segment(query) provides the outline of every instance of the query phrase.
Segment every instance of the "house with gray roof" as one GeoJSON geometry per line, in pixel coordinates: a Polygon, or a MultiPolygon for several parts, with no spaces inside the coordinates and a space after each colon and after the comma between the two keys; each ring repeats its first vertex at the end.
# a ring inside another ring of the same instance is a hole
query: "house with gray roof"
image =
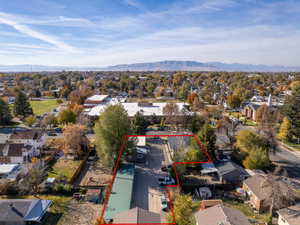
{"type": "Polygon", "coordinates": [[[142,209],[137,207],[126,211],[124,211],[115,215],[113,220],[113,224],[134,224],[151,223],[149,224],[157,223],[161,223],[161,219],[160,214],[148,211],[149,210],[142,209]]]}
{"type": "MultiPolygon", "coordinates": [[[[260,212],[264,212],[268,210],[271,204],[272,188],[271,184],[267,182],[267,177],[264,175],[258,174],[246,179],[243,183],[243,188],[244,190],[247,194],[249,201],[249,202],[256,210],[260,212]]],[[[286,183],[282,181],[280,177],[278,177],[275,181],[280,188],[283,196],[288,194],[291,191],[286,183]]]]}
{"type": "Polygon", "coordinates": [[[34,222],[40,223],[42,221],[43,217],[49,208],[51,206],[52,202],[51,200],[31,199],[9,199],[7,200],[0,200],[0,224],[11,225],[23,225],[30,224],[34,222]]]}
{"type": "Polygon", "coordinates": [[[232,208],[226,207],[222,204],[219,204],[212,207],[207,208],[203,210],[200,210],[194,214],[196,222],[197,225],[250,225],[250,223],[244,214],[238,210],[232,208]]]}
{"type": "Polygon", "coordinates": [[[220,161],[216,163],[215,164],[216,169],[221,182],[223,183],[236,185],[237,184],[241,184],[249,175],[246,171],[245,169],[231,161],[227,160],[223,161],[220,161]]]}
{"type": "Polygon", "coordinates": [[[299,225],[300,223],[300,203],[297,204],[283,209],[281,209],[277,211],[278,217],[278,225],[299,225]]]}

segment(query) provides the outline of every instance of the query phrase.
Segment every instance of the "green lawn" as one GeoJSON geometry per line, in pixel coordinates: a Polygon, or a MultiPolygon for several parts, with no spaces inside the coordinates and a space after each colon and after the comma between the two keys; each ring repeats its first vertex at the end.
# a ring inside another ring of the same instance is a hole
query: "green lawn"
{"type": "Polygon", "coordinates": [[[251,120],[247,119],[245,125],[248,126],[256,126],[257,124],[257,123],[251,120]]]}
{"type": "Polygon", "coordinates": [[[67,213],[68,208],[68,204],[71,199],[71,197],[62,196],[50,195],[46,195],[42,196],[38,196],[44,199],[48,199],[53,201],[53,203],[49,210],[49,212],[45,217],[43,220],[43,221],[42,225],[53,225],[60,224],[59,222],[66,211],[67,213]]]}
{"type": "Polygon", "coordinates": [[[66,177],[66,179],[69,181],[76,171],[82,161],[80,160],[75,160],[63,159],[59,159],[54,165],[52,168],[52,171],[48,173],[48,177],[56,177],[54,178],[63,177],[61,176],[66,177]]]}
{"type": "Polygon", "coordinates": [[[34,114],[37,115],[41,115],[47,112],[49,112],[53,110],[54,108],[58,107],[59,104],[58,104],[56,99],[51,99],[47,100],[35,101],[30,101],[30,103],[33,109],[34,114]]]}
{"type": "Polygon", "coordinates": [[[231,116],[236,117],[234,118],[240,119],[242,116],[243,115],[239,112],[229,112],[228,114],[231,116]]]}
{"type": "Polygon", "coordinates": [[[294,150],[300,151],[300,144],[292,143],[288,142],[284,142],[284,144],[285,144],[289,147],[290,147],[294,150]]]}

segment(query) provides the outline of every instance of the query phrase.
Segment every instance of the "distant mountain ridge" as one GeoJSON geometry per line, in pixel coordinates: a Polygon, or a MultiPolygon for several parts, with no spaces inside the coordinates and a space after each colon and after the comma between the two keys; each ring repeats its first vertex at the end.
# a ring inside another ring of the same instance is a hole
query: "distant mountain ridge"
{"type": "Polygon", "coordinates": [[[162,61],[146,63],[122,64],[112,66],[104,67],[78,67],[56,66],[32,65],[0,65],[0,72],[34,72],[49,71],[47,72],[56,71],[118,71],[226,71],[231,72],[235,71],[246,72],[296,72],[300,71],[300,67],[275,66],[265,65],[242,64],[238,63],[233,63],[231,64],[219,62],[208,62],[206,63],[194,61],[162,61]]]}

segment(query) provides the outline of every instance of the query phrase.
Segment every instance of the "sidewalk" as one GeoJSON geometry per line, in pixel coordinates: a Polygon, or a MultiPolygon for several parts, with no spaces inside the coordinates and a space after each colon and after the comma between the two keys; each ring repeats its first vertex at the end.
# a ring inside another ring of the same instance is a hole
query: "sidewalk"
{"type": "Polygon", "coordinates": [[[300,157],[300,151],[297,150],[289,146],[282,142],[280,142],[278,141],[279,146],[283,148],[284,150],[288,151],[298,157],[300,157]]]}
{"type": "Polygon", "coordinates": [[[172,164],[173,162],[172,157],[171,159],[171,154],[168,144],[163,144],[164,146],[164,152],[163,150],[164,154],[165,162],[166,166],[168,164],[172,164]]]}

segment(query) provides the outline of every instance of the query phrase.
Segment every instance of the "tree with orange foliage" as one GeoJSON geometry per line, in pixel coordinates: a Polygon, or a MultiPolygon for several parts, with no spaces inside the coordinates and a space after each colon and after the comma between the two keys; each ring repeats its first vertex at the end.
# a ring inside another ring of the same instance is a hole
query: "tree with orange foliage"
{"type": "Polygon", "coordinates": [[[89,142],[88,138],[86,136],[86,130],[85,126],[76,124],[70,124],[65,127],[63,131],[63,135],[64,139],[63,148],[64,154],[68,155],[72,155],[78,158],[82,157],[86,153],[88,152],[88,148],[89,142]]]}
{"type": "Polygon", "coordinates": [[[76,103],[72,103],[74,104],[70,104],[68,107],[72,112],[73,110],[73,114],[74,113],[78,116],[83,110],[83,105],[78,104],[76,103]]]}
{"type": "Polygon", "coordinates": [[[197,93],[194,92],[192,93],[188,96],[187,101],[190,105],[192,105],[195,99],[196,98],[200,99],[199,98],[197,94],[197,93]]]}

